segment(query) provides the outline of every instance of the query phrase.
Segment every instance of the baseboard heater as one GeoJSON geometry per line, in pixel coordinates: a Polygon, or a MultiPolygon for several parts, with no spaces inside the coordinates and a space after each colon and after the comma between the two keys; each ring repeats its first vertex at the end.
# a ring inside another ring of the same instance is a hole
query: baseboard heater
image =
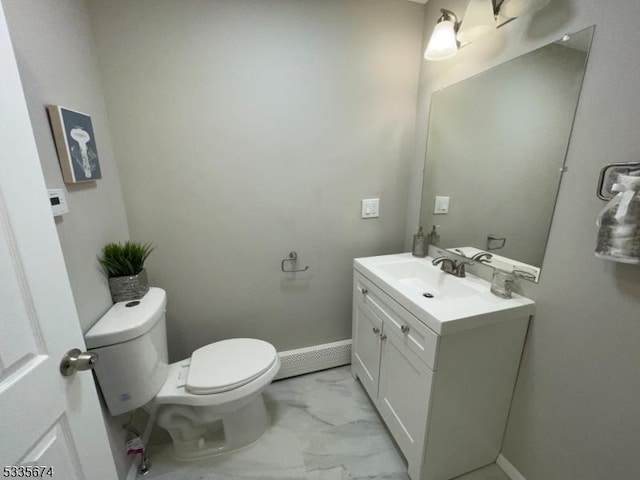
{"type": "Polygon", "coordinates": [[[351,363],[351,353],[352,339],[340,341],[319,345],[292,350],[284,351],[278,353],[281,363],[280,370],[275,379],[276,380],[290,377],[334,367],[345,365],[351,363]]]}

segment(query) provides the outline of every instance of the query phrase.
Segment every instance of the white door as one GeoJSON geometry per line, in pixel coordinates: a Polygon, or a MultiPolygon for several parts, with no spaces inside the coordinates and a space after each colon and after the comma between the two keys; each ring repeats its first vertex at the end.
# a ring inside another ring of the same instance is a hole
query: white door
{"type": "Polygon", "coordinates": [[[113,480],[117,478],[95,387],[90,372],[80,372],[65,378],[59,373],[59,364],[65,352],[73,348],[85,348],[61,251],[50,208],[25,101],[3,11],[0,4],[0,470],[0,478],[34,476],[25,470],[12,469],[11,466],[34,465],[49,467],[37,476],[65,480],[113,480]]]}

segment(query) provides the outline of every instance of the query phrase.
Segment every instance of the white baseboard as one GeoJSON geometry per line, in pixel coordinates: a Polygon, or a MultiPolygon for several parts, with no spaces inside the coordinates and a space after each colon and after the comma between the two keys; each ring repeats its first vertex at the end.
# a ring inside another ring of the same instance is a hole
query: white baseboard
{"type": "MultiPolygon", "coordinates": [[[[145,446],[148,446],[149,439],[155,423],[156,412],[155,411],[151,414],[150,414],[142,436],[143,441],[145,446]]],[[[132,458],[129,470],[126,477],[126,480],[136,480],[138,467],[142,457],[136,455],[132,458]]]]}
{"type": "Polygon", "coordinates": [[[496,463],[507,475],[511,480],[526,480],[526,478],[504,457],[502,453],[497,457],[496,463]]]}
{"type": "Polygon", "coordinates": [[[281,352],[278,353],[281,363],[280,370],[274,380],[281,379],[303,374],[343,365],[351,363],[351,352],[352,340],[346,340],[281,352]]]}

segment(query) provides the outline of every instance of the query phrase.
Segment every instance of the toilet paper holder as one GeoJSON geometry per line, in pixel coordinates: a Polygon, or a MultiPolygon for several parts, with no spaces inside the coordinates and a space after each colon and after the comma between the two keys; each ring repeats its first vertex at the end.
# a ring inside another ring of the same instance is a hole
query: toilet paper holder
{"type": "Polygon", "coordinates": [[[311,267],[307,266],[302,269],[295,269],[295,263],[296,265],[298,254],[294,251],[289,253],[288,257],[283,259],[281,262],[281,268],[282,272],[289,273],[303,272],[308,270],[311,267]],[[294,268],[290,269],[289,270],[285,268],[285,262],[291,262],[291,264],[294,268]]]}

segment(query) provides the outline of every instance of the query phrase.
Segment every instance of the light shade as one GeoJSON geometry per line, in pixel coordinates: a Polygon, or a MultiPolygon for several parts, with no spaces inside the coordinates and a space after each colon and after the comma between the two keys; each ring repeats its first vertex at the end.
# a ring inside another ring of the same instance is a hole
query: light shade
{"type": "Polygon", "coordinates": [[[448,12],[443,11],[443,14],[438,21],[431,36],[430,40],[425,51],[424,58],[433,61],[444,60],[452,57],[458,52],[458,45],[456,37],[456,17],[448,12]]]}
{"type": "Polygon", "coordinates": [[[458,33],[458,38],[461,43],[466,43],[473,42],[490,32],[496,29],[496,23],[492,0],[470,0],[470,1],[463,19],[461,27],[458,33]]]}
{"type": "Polygon", "coordinates": [[[500,7],[500,14],[508,18],[515,18],[525,14],[534,12],[539,10],[546,6],[551,0],[505,0],[500,7]]]}

